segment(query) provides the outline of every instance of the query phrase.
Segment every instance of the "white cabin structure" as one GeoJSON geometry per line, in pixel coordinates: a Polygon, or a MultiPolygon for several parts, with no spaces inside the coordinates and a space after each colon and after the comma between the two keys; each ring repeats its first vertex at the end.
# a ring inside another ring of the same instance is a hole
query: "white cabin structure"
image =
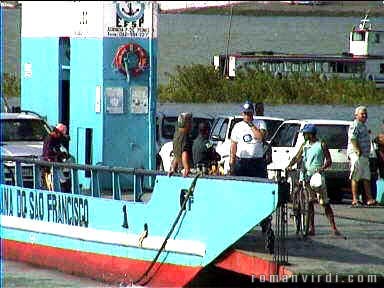
{"type": "Polygon", "coordinates": [[[376,87],[380,88],[384,87],[384,31],[374,30],[367,15],[360,22],[358,26],[354,26],[349,35],[349,52],[338,55],[300,54],[276,53],[271,51],[251,52],[242,52],[225,55],[225,54],[213,56],[213,64],[215,68],[219,70],[228,78],[234,78],[239,71],[255,70],[272,72],[276,77],[282,77],[297,72],[303,75],[308,76],[314,73],[319,73],[322,79],[326,79],[337,76],[344,79],[357,78],[373,81],[376,83],[376,87]]]}

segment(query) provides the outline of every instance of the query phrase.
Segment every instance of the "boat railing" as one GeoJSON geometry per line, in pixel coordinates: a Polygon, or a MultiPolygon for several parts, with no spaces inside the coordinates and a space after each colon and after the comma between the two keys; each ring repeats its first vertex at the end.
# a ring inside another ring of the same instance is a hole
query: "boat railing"
{"type": "Polygon", "coordinates": [[[53,190],[56,192],[62,192],[100,197],[112,198],[116,200],[122,200],[122,193],[130,194],[130,200],[135,201],[140,201],[144,193],[151,192],[155,176],[160,175],[166,175],[166,172],[137,168],[116,167],[100,165],[93,165],[70,163],[50,162],[31,158],[10,156],[1,155],[1,164],[0,183],[22,187],[46,190],[43,180],[44,170],[50,171],[52,178],[53,190]],[[89,183],[89,187],[85,187],[79,183],[79,171],[84,171],[90,175],[89,183]],[[124,175],[125,176],[131,177],[133,184],[129,185],[122,185],[124,175]],[[150,183],[146,185],[143,183],[150,183]]]}
{"type": "MultiPolygon", "coordinates": [[[[0,183],[20,187],[35,189],[48,190],[45,184],[44,177],[44,173],[49,172],[52,176],[53,191],[119,200],[123,200],[137,202],[146,202],[150,199],[157,175],[167,175],[166,171],[153,170],[138,168],[116,167],[101,165],[96,165],[80,164],[65,162],[51,162],[25,157],[1,155],[0,176],[0,183]],[[79,183],[79,176],[80,172],[89,173],[89,178],[85,186],[79,183]]],[[[200,178],[208,178],[224,180],[231,180],[255,182],[279,182],[279,201],[286,198],[284,195],[286,192],[279,176],[276,180],[253,177],[235,176],[223,176],[205,175],[200,178]]],[[[182,175],[176,174],[171,177],[182,177],[182,175]]],[[[189,177],[195,177],[192,173],[189,177]]]]}

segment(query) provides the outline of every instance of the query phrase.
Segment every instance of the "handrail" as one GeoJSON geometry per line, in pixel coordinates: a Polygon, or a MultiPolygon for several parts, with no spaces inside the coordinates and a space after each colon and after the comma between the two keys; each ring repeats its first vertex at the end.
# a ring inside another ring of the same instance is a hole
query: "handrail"
{"type": "Polygon", "coordinates": [[[65,168],[81,170],[92,170],[100,172],[109,172],[131,174],[151,176],[155,176],[161,174],[165,175],[167,173],[163,171],[150,170],[139,168],[133,168],[117,167],[101,165],[97,165],[81,164],[71,163],[51,162],[47,161],[15,156],[3,156],[2,154],[1,158],[2,162],[6,161],[17,162],[21,162],[29,164],[37,164],[41,166],[48,167],[61,168],[65,168]]]}
{"type": "MultiPolygon", "coordinates": [[[[23,157],[15,156],[9,156],[1,155],[1,162],[4,163],[5,161],[14,162],[19,162],[30,164],[37,164],[44,167],[63,168],[79,170],[91,170],[99,172],[106,172],[123,173],[132,175],[143,176],[148,176],[167,175],[167,171],[152,170],[141,168],[136,168],[118,167],[102,165],[95,165],[83,164],[69,163],[51,162],[40,160],[23,157]]],[[[277,181],[263,178],[240,176],[225,176],[205,175],[200,178],[218,179],[225,180],[233,180],[253,182],[259,182],[274,183],[277,181]]],[[[180,173],[176,173],[171,177],[180,176],[182,175],[180,173]]],[[[197,175],[193,174],[186,177],[193,178],[197,175]]]]}

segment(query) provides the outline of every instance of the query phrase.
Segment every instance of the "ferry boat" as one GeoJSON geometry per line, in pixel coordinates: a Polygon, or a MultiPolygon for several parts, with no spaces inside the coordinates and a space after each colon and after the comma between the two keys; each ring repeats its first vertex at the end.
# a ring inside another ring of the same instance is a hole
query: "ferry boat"
{"type": "Polygon", "coordinates": [[[59,173],[60,168],[70,169],[72,177],[71,184],[72,188],[69,193],[61,192],[60,183],[56,182],[55,191],[48,191],[41,187],[39,181],[34,181],[34,188],[23,188],[21,174],[15,175],[18,180],[15,185],[0,184],[2,255],[3,259],[10,259],[50,268],[115,284],[178,287],[186,285],[199,271],[212,262],[222,253],[276,209],[278,202],[279,183],[253,178],[220,177],[206,176],[200,178],[194,177],[168,176],[158,171],[116,167],[90,166],[74,164],[51,163],[8,156],[3,156],[1,161],[12,161],[18,164],[31,163],[36,167],[35,172],[40,171],[39,166],[48,165],[59,173]],[[92,172],[94,184],[90,190],[80,189],[76,182],[78,173],[85,170],[92,172]],[[121,190],[121,178],[128,175],[135,177],[137,185],[121,190]],[[108,190],[98,188],[104,186],[100,176],[107,173],[115,184],[108,190]],[[154,185],[150,191],[142,189],[140,179],[154,177],[154,185]]]}
{"type": "Polygon", "coordinates": [[[384,88],[384,31],[376,30],[373,28],[367,14],[360,22],[358,26],[354,26],[349,34],[349,52],[345,52],[340,55],[300,54],[277,53],[272,51],[250,52],[242,52],[225,55],[225,54],[213,56],[213,64],[215,69],[219,70],[226,76],[233,79],[238,72],[250,70],[267,71],[278,77],[283,77],[293,73],[299,73],[306,76],[318,73],[321,78],[325,80],[336,76],[343,79],[354,78],[364,79],[375,82],[377,88],[384,88]]]}
{"type": "Polygon", "coordinates": [[[156,171],[156,68],[158,7],[155,1],[127,2],[103,1],[90,4],[86,1],[40,2],[24,1],[23,5],[21,50],[21,109],[38,112],[51,126],[61,122],[69,126],[69,152],[74,158],[74,163],[45,162],[26,156],[21,157],[1,155],[0,192],[2,259],[21,261],[119,285],[128,285],[180,287],[185,285],[195,277],[197,273],[216,259],[233,244],[277,208],[284,187],[280,182],[259,178],[199,176],[184,177],[177,175],[170,177],[163,172],[156,171]],[[53,191],[45,189],[41,179],[43,167],[49,168],[52,174],[53,191]],[[31,169],[32,185],[25,186],[24,169],[31,169]],[[9,182],[4,174],[5,168],[13,170],[14,179],[9,182]]]}

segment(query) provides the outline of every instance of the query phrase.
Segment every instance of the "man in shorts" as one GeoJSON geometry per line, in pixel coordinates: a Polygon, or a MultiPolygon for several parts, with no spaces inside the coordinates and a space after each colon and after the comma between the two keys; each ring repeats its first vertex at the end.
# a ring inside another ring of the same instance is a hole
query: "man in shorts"
{"type": "Polygon", "coordinates": [[[371,179],[371,174],[369,162],[369,157],[371,149],[371,144],[369,132],[366,123],[368,118],[367,109],[365,106],[360,106],[355,109],[355,119],[352,125],[350,126],[348,134],[348,143],[347,152],[350,163],[351,170],[350,173],[352,196],[352,207],[359,207],[362,203],[358,201],[358,187],[359,181],[363,182],[364,191],[368,206],[377,205],[376,201],[372,198],[370,181],[371,179]]]}

